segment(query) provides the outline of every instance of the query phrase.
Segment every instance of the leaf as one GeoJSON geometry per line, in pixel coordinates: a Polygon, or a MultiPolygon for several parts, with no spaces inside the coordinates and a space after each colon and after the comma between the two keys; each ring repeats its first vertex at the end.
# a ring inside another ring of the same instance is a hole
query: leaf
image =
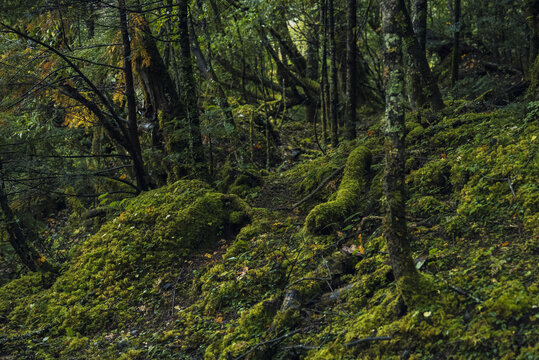
{"type": "Polygon", "coordinates": [[[358,250],[363,256],[365,254],[365,250],[363,246],[364,245],[359,245],[358,250]]]}
{"type": "Polygon", "coordinates": [[[241,271],[238,272],[238,275],[237,279],[240,280],[245,276],[249,269],[247,266],[244,266],[241,271]]]}

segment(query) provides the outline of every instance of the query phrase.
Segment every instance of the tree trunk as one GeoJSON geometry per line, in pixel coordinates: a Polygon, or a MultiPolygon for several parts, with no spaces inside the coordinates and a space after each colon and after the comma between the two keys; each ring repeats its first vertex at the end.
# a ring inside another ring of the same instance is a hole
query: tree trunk
{"type": "Polygon", "coordinates": [[[451,66],[451,86],[454,86],[457,81],[458,81],[459,75],[458,76],[459,66],[460,52],[459,47],[461,24],[460,25],[461,4],[461,0],[454,0],[454,4],[453,8],[454,14],[453,24],[454,28],[453,35],[453,48],[451,66]]]}
{"type": "MultiPolygon", "coordinates": [[[[308,34],[313,34],[308,36],[307,43],[307,64],[306,75],[308,79],[316,81],[318,76],[318,65],[319,61],[318,52],[319,44],[315,29],[311,28],[308,34]]],[[[306,107],[306,122],[314,124],[315,127],[317,120],[316,118],[317,108],[319,104],[319,98],[309,98],[306,107]]]]}
{"type": "MultiPolygon", "coordinates": [[[[432,74],[423,49],[420,46],[414,32],[410,17],[404,5],[404,0],[395,0],[399,2],[400,11],[403,15],[400,23],[403,39],[404,50],[410,61],[410,71],[413,76],[418,76],[420,80],[420,88],[411,89],[413,91],[422,91],[424,97],[434,110],[441,110],[444,106],[441,94],[437,84],[432,74]]],[[[419,107],[425,105],[422,103],[418,103],[419,107]]],[[[412,95],[417,99],[421,97],[412,95]]]]}
{"type": "Polygon", "coordinates": [[[382,30],[384,41],[384,71],[386,107],[384,121],[384,126],[386,145],[386,168],[384,176],[385,194],[388,208],[385,223],[384,234],[394,275],[396,280],[406,277],[414,278],[417,274],[411,255],[405,215],[406,194],[404,178],[405,172],[405,129],[404,104],[404,85],[402,43],[402,29],[398,24],[404,20],[404,12],[403,3],[398,0],[382,0],[380,5],[382,12],[382,30]]]}
{"type": "Polygon", "coordinates": [[[328,0],[328,7],[327,7],[329,23],[329,47],[330,67],[331,73],[329,79],[330,106],[331,128],[331,137],[332,145],[334,148],[338,146],[338,103],[337,80],[336,50],[335,28],[333,0],[328,0]]]}
{"type": "Polygon", "coordinates": [[[355,31],[356,25],[357,0],[348,0],[347,13],[347,35],[346,58],[347,62],[346,67],[347,72],[346,87],[347,96],[346,107],[345,136],[346,140],[353,140],[356,136],[356,123],[357,119],[356,115],[357,101],[357,52],[355,31]]]}
{"type": "Polygon", "coordinates": [[[322,47],[321,51],[322,61],[320,78],[321,88],[321,105],[322,127],[322,133],[325,144],[327,143],[329,138],[328,134],[329,122],[328,108],[329,90],[328,78],[327,61],[327,37],[328,33],[327,24],[327,0],[320,0],[320,22],[322,29],[320,32],[322,47]]]}
{"type": "Polygon", "coordinates": [[[427,0],[413,0],[412,9],[412,24],[414,32],[417,38],[419,44],[421,48],[425,53],[426,50],[426,43],[427,21],[427,13],[428,5],[427,0]]]}
{"type": "Polygon", "coordinates": [[[189,128],[190,152],[191,161],[196,174],[204,178],[207,177],[207,170],[204,157],[204,151],[200,126],[196,87],[192,66],[188,24],[188,7],[187,0],[180,0],[178,3],[178,12],[179,20],[178,29],[180,49],[180,76],[182,80],[182,95],[186,108],[186,112],[189,128]]]}
{"type": "MultiPolygon", "coordinates": [[[[148,24],[145,19],[141,17],[137,24],[139,32],[141,35],[141,45],[144,50],[145,54],[148,58],[144,60],[143,56],[138,56],[136,60],[136,68],[141,80],[146,102],[146,106],[145,117],[153,124],[152,135],[152,143],[157,147],[162,149],[165,141],[164,138],[170,138],[169,134],[163,134],[158,116],[160,112],[161,123],[165,125],[178,119],[185,117],[185,110],[182,105],[176,86],[159,51],[148,24]]],[[[173,56],[173,50],[170,48],[171,55],[173,56]]],[[[166,131],[174,131],[170,129],[164,129],[166,131]]]]}
{"type": "MultiPolygon", "coordinates": [[[[27,267],[30,271],[56,272],[56,270],[28,241],[20,227],[19,223],[14,214],[9,204],[5,188],[4,182],[2,177],[0,177],[0,207],[4,215],[4,222],[8,235],[9,241],[15,251],[20,259],[23,265],[27,267]]],[[[2,163],[0,158],[0,172],[2,169],[2,163]]]]}
{"type": "Polygon", "coordinates": [[[216,100],[218,105],[221,109],[225,117],[225,121],[235,128],[235,123],[232,111],[225,91],[219,80],[219,79],[213,67],[206,59],[202,51],[197,37],[194,31],[194,27],[191,20],[190,25],[191,30],[189,34],[193,52],[199,69],[207,80],[214,84],[217,92],[217,96],[216,100]]]}
{"type": "Polygon", "coordinates": [[[150,182],[145,172],[141,153],[142,155],[138,134],[136,107],[136,102],[133,77],[133,72],[131,58],[131,45],[129,35],[125,0],[118,0],[118,5],[123,48],[123,56],[126,92],[128,112],[128,134],[131,151],[129,152],[133,160],[135,176],[137,181],[137,191],[148,191],[150,182]]]}
{"type": "Polygon", "coordinates": [[[539,54],[539,0],[525,0],[523,5],[524,15],[529,28],[530,38],[529,63],[529,68],[533,69],[536,58],[539,54]]]}

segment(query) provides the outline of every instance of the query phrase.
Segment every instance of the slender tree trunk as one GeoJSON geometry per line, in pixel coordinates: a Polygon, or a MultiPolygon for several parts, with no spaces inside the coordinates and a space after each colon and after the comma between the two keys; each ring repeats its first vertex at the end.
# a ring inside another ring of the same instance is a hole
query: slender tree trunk
{"type": "Polygon", "coordinates": [[[455,85],[459,78],[458,71],[459,73],[460,47],[460,35],[461,25],[460,21],[461,9],[461,0],[454,0],[454,7],[453,5],[454,15],[453,24],[454,28],[453,35],[453,48],[451,66],[451,86],[455,85]]]}
{"type": "Polygon", "coordinates": [[[385,193],[388,208],[386,217],[384,234],[394,275],[396,280],[406,277],[415,277],[417,273],[411,255],[405,215],[406,194],[404,178],[405,172],[405,128],[404,105],[404,85],[402,43],[402,29],[398,24],[404,20],[404,12],[403,3],[398,0],[382,0],[380,5],[382,13],[382,30],[384,41],[384,52],[383,57],[384,63],[385,91],[386,107],[384,121],[384,126],[386,145],[386,168],[384,177],[385,193]]]}
{"type": "Polygon", "coordinates": [[[206,79],[214,84],[217,94],[216,100],[224,115],[226,122],[235,128],[235,123],[232,111],[225,91],[219,80],[219,79],[211,63],[208,62],[201,49],[197,36],[194,31],[194,26],[192,21],[189,21],[191,31],[189,33],[193,54],[195,56],[197,65],[199,69],[206,79]]]}
{"type": "MultiPolygon", "coordinates": [[[[441,94],[437,84],[433,76],[426,58],[424,50],[420,46],[418,40],[415,35],[409,14],[405,6],[404,0],[395,0],[400,2],[399,6],[403,15],[402,21],[400,22],[403,39],[404,50],[410,61],[410,71],[413,76],[418,76],[420,80],[420,87],[413,89],[413,91],[422,92],[425,99],[434,110],[441,110],[444,106],[441,94]]],[[[411,95],[416,99],[420,99],[420,96],[411,95]]],[[[422,103],[417,103],[419,107],[425,105],[422,103]]]]}
{"type": "Polygon", "coordinates": [[[532,71],[536,59],[539,54],[539,0],[525,0],[523,6],[523,11],[529,30],[530,38],[529,61],[529,67],[532,71]]]}
{"type": "Polygon", "coordinates": [[[134,168],[138,191],[145,191],[149,189],[149,180],[146,175],[142,158],[142,154],[138,134],[136,107],[136,102],[133,77],[133,72],[131,58],[131,45],[129,35],[125,0],[118,0],[123,49],[123,56],[127,103],[128,111],[128,136],[131,149],[130,154],[134,164],[134,168]]]}
{"type": "Polygon", "coordinates": [[[327,143],[329,138],[328,133],[329,124],[328,107],[329,90],[327,64],[327,35],[328,31],[327,20],[327,0],[320,0],[320,6],[321,10],[320,13],[321,21],[320,21],[322,29],[321,34],[321,39],[322,47],[321,51],[322,55],[322,61],[320,78],[321,86],[321,105],[322,127],[322,133],[325,144],[327,143]]]}
{"type": "Polygon", "coordinates": [[[180,76],[182,80],[182,93],[184,100],[189,127],[190,149],[192,164],[197,174],[203,177],[207,177],[207,169],[205,163],[201,132],[197,99],[196,85],[193,73],[189,35],[188,22],[188,0],[179,0],[178,7],[179,24],[178,27],[180,50],[180,76]]]}
{"type": "Polygon", "coordinates": [[[357,0],[348,0],[347,13],[347,35],[346,58],[347,62],[346,67],[346,94],[347,92],[346,107],[345,138],[348,140],[353,140],[356,136],[356,124],[357,118],[356,114],[357,102],[357,52],[355,31],[356,25],[357,0]]]}
{"type": "Polygon", "coordinates": [[[336,53],[335,25],[334,16],[334,0],[328,0],[328,7],[327,7],[329,23],[329,46],[330,68],[331,72],[329,80],[330,106],[331,128],[331,139],[333,147],[338,147],[338,99],[337,76],[336,53]]]}
{"type": "MultiPolygon", "coordinates": [[[[318,74],[318,69],[319,59],[318,52],[319,44],[315,29],[312,27],[309,33],[314,35],[309,36],[307,40],[307,62],[306,77],[310,80],[316,81],[318,74]]],[[[306,106],[306,122],[315,124],[316,127],[317,118],[316,120],[316,111],[319,104],[319,98],[315,98],[309,97],[308,102],[306,106]]]]}
{"type": "Polygon", "coordinates": [[[428,4],[427,0],[413,0],[412,9],[412,23],[414,32],[418,40],[419,45],[424,52],[426,51],[426,43],[427,21],[427,16],[428,4]]]}

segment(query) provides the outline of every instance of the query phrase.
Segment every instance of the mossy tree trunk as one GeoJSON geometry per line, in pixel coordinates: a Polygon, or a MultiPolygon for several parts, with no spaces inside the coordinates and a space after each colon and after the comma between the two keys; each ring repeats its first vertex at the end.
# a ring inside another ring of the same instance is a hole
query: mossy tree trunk
{"type": "Polygon", "coordinates": [[[404,11],[402,0],[381,0],[382,18],[382,30],[384,42],[384,71],[386,107],[384,121],[384,127],[386,143],[386,168],[384,177],[385,193],[387,204],[387,213],[384,234],[395,279],[416,277],[417,273],[411,256],[405,214],[406,195],[404,179],[405,171],[405,128],[404,105],[404,83],[402,45],[402,29],[398,24],[404,20],[404,11]]]}
{"type": "MultiPolygon", "coordinates": [[[[136,26],[141,38],[137,45],[143,48],[143,55],[136,58],[136,69],[141,81],[146,103],[145,116],[153,125],[152,134],[152,142],[155,147],[170,150],[172,147],[176,152],[178,148],[182,149],[187,144],[182,144],[174,146],[168,146],[165,142],[169,139],[174,138],[168,133],[175,131],[168,126],[176,119],[185,117],[185,110],[182,104],[174,82],[160,53],[147,21],[141,15],[136,23],[136,26]],[[165,135],[160,131],[165,130],[165,135]],[[159,111],[161,113],[159,118],[158,116],[159,111]],[[165,129],[160,129],[162,125],[165,129]]],[[[174,57],[174,51],[171,46],[170,52],[174,57]]]]}
{"type": "Polygon", "coordinates": [[[180,77],[182,81],[182,95],[186,108],[186,114],[189,128],[190,158],[193,167],[196,173],[203,178],[207,177],[207,169],[205,163],[198,107],[196,86],[193,71],[189,36],[188,19],[188,0],[180,0],[178,3],[178,12],[179,20],[178,29],[180,52],[180,77]]]}
{"type": "Polygon", "coordinates": [[[355,31],[357,20],[356,14],[357,10],[357,0],[348,0],[347,13],[346,51],[346,69],[347,73],[346,80],[346,90],[347,94],[346,105],[345,138],[349,140],[355,139],[356,135],[356,128],[357,88],[357,52],[355,31]]]}
{"type": "Polygon", "coordinates": [[[419,94],[412,94],[413,98],[420,102],[416,103],[416,106],[420,107],[424,105],[423,101],[429,104],[434,110],[441,110],[444,106],[441,94],[438,86],[433,76],[426,58],[425,52],[421,47],[415,34],[409,14],[405,6],[404,0],[398,0],[401,14],[397,25],[401,27],[400,29],[403,39],[404,50],[410,61],[409,71],[411,75],[419,78],[419,80],[411,90],[419,94]]]}

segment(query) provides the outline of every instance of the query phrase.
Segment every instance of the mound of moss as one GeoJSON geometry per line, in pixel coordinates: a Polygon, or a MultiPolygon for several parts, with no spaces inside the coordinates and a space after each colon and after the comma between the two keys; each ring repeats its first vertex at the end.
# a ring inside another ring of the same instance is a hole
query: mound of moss
{"type": "MultiPolygon", "coordinates": [[[[29,291],[10,297],[11,310],[3,305],[1,311],[6,314],[8,328],[37,329],[54,323],[54,331],[69,336],[76,334],[88,335],[114,327],[132,326],[146,317],[156,315],[165,304],[161,293],[171,285],[174,268],[180,259],[194,250],[211,246],[222,238],[232,235],[249,221],[248,206],[236,196],[217,193],[204,183],[197,181],[179,181],[171,185],[145,193],[132,200],[118,217],[106,223],[99,231],[76,249],[73,258],[67,266],[65,271],[49,289],[37,292],[29,297],[29,291]]],[[[13,282],[0,289],[4,293],[10,293],[13,282]]],[[[28,287],[35,288],[37,280],[32,277],[28,287]]]]}
{"type": "Polygon", "coordinates": [[[308,232],[313,233],[318,233],[327,230],[333,226],[339,224],[355,210],[356,212],[360,208],[361,198],[368,186],[369,180],[368,178],[372,157],[370,150],[362,145],[352,151],[347,160],[343,179],[335,196],[335,199],[318,205],[310,212],[305,221],[305,227],[308,232]]]}

